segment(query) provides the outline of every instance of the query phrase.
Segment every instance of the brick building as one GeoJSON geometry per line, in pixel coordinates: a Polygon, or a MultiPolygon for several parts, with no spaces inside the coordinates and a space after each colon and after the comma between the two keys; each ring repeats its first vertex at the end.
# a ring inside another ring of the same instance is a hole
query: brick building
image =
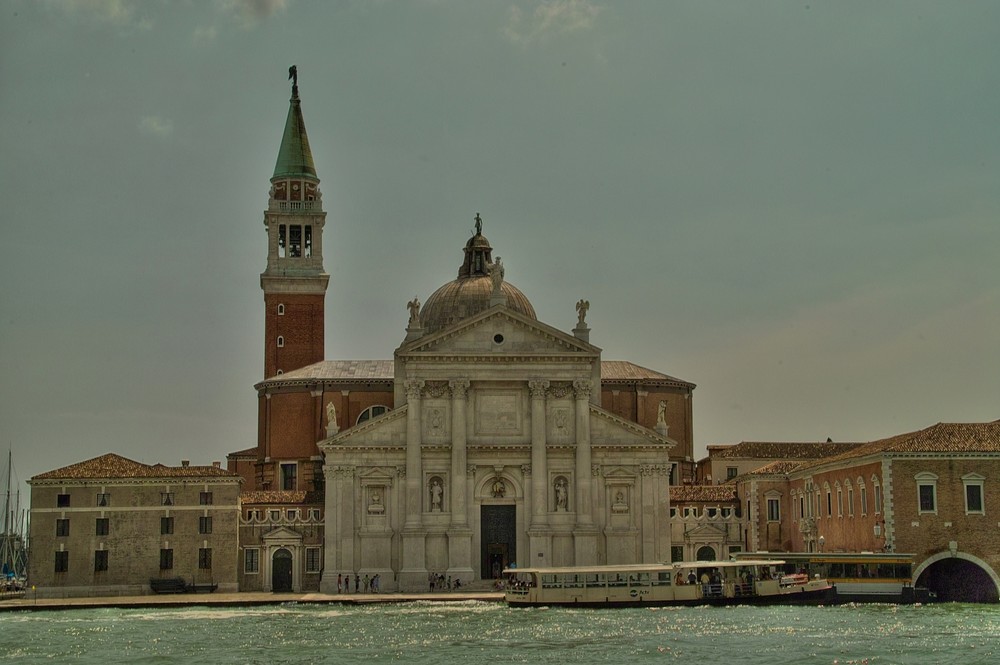
{"type": "Polygon", "coordinates": [[[95,458],[35,476],[30,481],[31,501],[29,581],[41,596],[59,597],[81,595],[140,595],[150,592],[150,579],[183,577],[188,583],[217,584],[220,591],[237,591],[237,527],[241,478],[217,466],[182,466],[146,465],[111,453],[95,458]]]}

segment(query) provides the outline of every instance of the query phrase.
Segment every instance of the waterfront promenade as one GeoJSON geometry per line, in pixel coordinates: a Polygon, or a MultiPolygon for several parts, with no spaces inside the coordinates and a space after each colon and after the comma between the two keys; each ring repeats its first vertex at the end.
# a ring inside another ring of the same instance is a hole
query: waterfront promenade
{"type": "Polygon", "coordinates": [[[51,598],[35,598],[29,590],[24,598],[0,600],[0,612],[17,611],[42,611],[112,607],[126,608],[209,606],[230,607],[272,605],[287,603],[316,604],[347,604],[358,605],[380,603],[397,603],[423,601],[444,602],[476,601],[497,602],[503,601],[504,593],[489,591],[363,594],[281,593],[255,592],[229,593],[204,593],[93,597],[51,598]]]}

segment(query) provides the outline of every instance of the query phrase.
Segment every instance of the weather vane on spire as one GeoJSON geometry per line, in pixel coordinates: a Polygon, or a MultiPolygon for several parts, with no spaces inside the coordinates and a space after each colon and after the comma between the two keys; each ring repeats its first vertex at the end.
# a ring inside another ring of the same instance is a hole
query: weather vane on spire
{"type": "Polygon", "coordinates": [[[288,78],[293,81],[293,95],[297,95],[297,65],[293,65],[289,67],[288,74],[288,78]]]}

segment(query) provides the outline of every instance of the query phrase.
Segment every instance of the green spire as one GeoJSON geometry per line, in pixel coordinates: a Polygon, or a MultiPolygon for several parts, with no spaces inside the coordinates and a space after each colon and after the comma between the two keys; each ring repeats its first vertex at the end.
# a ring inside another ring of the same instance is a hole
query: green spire
{"type": "Polygon", "coordinates": [[[290,105],[277,160],[272,178],[285,177],[296,177],[307,176],[313,178],[317,177],[305,127],[296,85],[293,89],[290,105]]]}

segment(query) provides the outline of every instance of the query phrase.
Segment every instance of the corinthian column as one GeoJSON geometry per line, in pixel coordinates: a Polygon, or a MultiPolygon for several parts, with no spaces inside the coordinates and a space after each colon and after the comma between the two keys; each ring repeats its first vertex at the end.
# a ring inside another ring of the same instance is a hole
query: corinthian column
{"type": "Polygon", "coordinates": [[[408,380],[404,383],[407,396],[406,469],[406,517],[404,527],[409,528],[419,527],[421,523],[422,503],[422,479],[421,438],[421,392],[425,382],[419,380],[408,380]]]}
{"type": "Polygon", "coordinates": [[[547,521],[547,480],[546,425],[546,395],[549,385],[549,381],[539,380],[530,380],[528,384],[531,400],[531,470],[532,474],[531,489],[532,516],[531,523],[531,528],[544,527],[547,521]]]}
{"type": "Polygon", "coordinates": [[[451,483],[450,497],[452,526],[457,527],[464,527],[468,524],[466,499],[466,482],[467,452],[466,427],[467,393],[471,381],[465,379],[449,381],[452,397],[452,438],[451,483]]]}
{"type": "Polygon", "coordinates": [[[578,526],[590,526],[593,522],[591,514],[591,449],[589,407],[592,384],[590,380],[574,380],[573,387],[575,395],[576,427],[576,465],[575,469],[576,483],[576,510],[578,526]]]}

